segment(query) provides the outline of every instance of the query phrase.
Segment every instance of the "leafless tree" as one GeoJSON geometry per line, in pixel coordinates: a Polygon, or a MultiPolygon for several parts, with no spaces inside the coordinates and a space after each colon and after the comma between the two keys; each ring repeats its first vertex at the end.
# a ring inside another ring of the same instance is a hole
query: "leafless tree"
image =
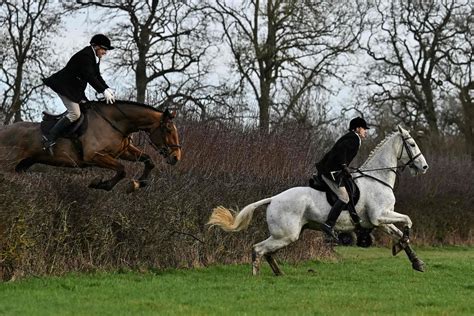
{"type": "Polygon", "coordinates": [[[418,128],[421,123],[426,123],[430,131],[435,137],[439,135],[439,86],[442,82],[436,67],[448,57],[442,48],[454,38],[465,31],[458,28],[449,27],[457,11],[466,4],[456,0],[405,1],[399,0],[390,2],[377,0],[374,4],[373,9],[368,15],[371,23],[370,33],[362,39],[360,47],[364,50],[377,62],[366,73],[365,79],[377,90],[373,95],[371,102],[381,111],[390,110],[392,114],[412,127],[418,128]]]}
{"type": "Polygon", "coordinates": [[[192,7],[192,1],[172,0],[160,1],[156,0],[146,1],[127,0],[123,1],[78,1],[81,7],[97,7],[104,8],[104,20],[110,22],[119,21],[113,29],[103,32],[110,34],[116,47],[113,55],[118,56],[115,61],[116,69],[134,74],[137,101],[142,102],[153,99],[158,101],[180,99],[183,103],[192,102],[203,108],[202,115],[205,115],[205,102],[197,91],[207,89],[200,84],[209,70],[202,61],[211,42],[207,37],[206,29],[207,25],[206,17],[192,7]]]}
{"type": "Polygon", "coordinates": [[[336,1],[297,1],[275,0],[248,0],[239,2],[220,0],[208,2],[208,7],[222,28],[225,41],[230,49],[234,64],[234,69],[240,79],[238,83],[243,91],[247,86],[256,98],[259,112],[259,125],[263,132],[268,132],[271,121],[271,113],[279,115],[274,121],[280,121],[295,113],[303,97],[315,89],[322,88],[325,77],[336,76],[337,57],[352,50],[353,46],[361,31],[364,12],[359,3],[336,1]]]}
{"type": "Polygon", "coordinates": [[[466,0],[455,12],[455,16],[450,24],[450,28],[458,30],[457,36],[443,46],[442,49],[447,58],[443,59],[439,64],[437,69],[442,75],[443,81],[447,83],[443,87],[448,100],[454,98],[456,101],[451,100],[452,105],[450,113],[446,117],[450,120],[445,123],[454,123],[465,137],[467,148],[474,162],[474,56],[474,6],[466,0]]]}
{"type": "Polygon", "coordinates": [[[2,1],[0,8],[0,27],[1,31],[0,44],[0,58],[1,62],[0,73],[0,104],[1,116],[4,124],[20,121],[32,109],[27,107],[27,102],[32,99],[36,92],[42,85],[43,70],[53,61],[50,57],[51,51],[51,45],[50,36],[56,31],[60,21],[59,6],[51,7],[46,0],[35,1],[31,0],[24,0],[20,1],[2,1]]]}

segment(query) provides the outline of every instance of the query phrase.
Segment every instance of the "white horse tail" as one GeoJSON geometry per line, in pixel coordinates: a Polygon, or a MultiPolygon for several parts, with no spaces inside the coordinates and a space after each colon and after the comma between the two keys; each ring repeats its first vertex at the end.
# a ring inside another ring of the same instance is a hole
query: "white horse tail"
{"type": "Polygon", "coordinates": [[[207,224],[213,226],[218,225],[224,230],[230,232],[236,232],[247,228],[249,225],[253,216],[254,210],[260,206],[267,204],[271,202],[272,198],[270,197],[250,204],[245,207],[234,217],[231,210],[228,209],[221,206],[214,208],[212,213],[207,224]]]}

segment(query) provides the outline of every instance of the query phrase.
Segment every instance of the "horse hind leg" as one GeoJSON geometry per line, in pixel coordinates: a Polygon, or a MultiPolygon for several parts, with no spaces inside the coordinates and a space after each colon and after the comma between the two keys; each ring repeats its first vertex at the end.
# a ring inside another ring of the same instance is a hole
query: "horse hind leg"
{"type": "Polygon", "coordinates": [[[26,158],[22,160],[15,166],[15,172],[26,172],[28,168],[32,166],[36,161],[32,158],[26,158]]]}
{"type": "Polygon", "coordinates": [[[271,253],[264,255],[264,256],[266,260],[270,266],[272,270],[276,276],[282,275],[284,274],[281,270],[278,264],[272,255],[271,253]]]}
{"type": "Polygon", "coordinates": [[[272,269],[273,272],[276,276],[284,274],[283,273],[276,262],[272,256],[276,251],[288,245],[297,239],[293,238],[288,238],[290,237],[282,238],[276,238],[272,236],[263,241],[253,246],[252,257],[252,271],[253,275],[259,275],[261,257],[264,256],[267,261],[272,269]]]}

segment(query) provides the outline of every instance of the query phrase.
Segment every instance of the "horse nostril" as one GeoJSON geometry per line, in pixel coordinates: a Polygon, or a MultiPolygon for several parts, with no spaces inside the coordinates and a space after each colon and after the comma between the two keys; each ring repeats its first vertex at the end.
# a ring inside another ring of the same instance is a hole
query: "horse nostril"
{"type": "Polygon", "coordinates": [[[429,166],[425,165],[423,167],[424,170],[428,169],[428,167],[429,166]]]}

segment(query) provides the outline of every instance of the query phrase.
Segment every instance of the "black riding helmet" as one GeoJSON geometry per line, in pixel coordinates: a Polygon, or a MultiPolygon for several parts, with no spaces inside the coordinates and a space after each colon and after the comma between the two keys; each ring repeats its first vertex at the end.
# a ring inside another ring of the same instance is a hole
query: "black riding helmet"
{"type": "Polygon", "coordinates": [[[358,127],[363,127],[361,128],[369,129],[366,122],[363,118],[359,117],[353,118],[350,122],[349,130],[354,130],[358,127]]]}
{"type": "Polygon", "coordinates": [[[110,50],[114,49],[115,48],[111,46],[111,43],[108,37],[102,34],[96,34],[91,38],[90,43],[92,45],[96,45],[100,46],[105,49],[110,50]]]}

